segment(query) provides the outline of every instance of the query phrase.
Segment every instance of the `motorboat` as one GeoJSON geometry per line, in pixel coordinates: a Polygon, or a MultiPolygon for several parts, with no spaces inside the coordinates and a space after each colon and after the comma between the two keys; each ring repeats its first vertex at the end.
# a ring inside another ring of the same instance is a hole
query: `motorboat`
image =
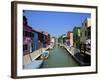
{"type": "Polygon", "coordinates": [[[41,55],[41,57],[39,58],[43,59],[47,59],[49,55],[49,51],[44,51],[41,55]]]}

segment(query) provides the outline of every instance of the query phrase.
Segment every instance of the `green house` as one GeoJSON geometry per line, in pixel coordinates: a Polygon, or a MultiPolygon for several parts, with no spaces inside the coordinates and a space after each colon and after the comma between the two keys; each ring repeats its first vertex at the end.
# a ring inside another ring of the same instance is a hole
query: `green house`
{"type": "Polygon", "coordinates": [[[64,44],[66,41],[66,34],[61,35],[58,39],[58,42],[62,44],[64,44]]]}
{"type": "Polygon", "coordinates": [[[80,48],[80,38],[81,32],[80,31],[80,27],[74,27],[73,29],[73,33],[74,39],[73,37],[74,41],[74,47],[79,48],[80,48]]]}

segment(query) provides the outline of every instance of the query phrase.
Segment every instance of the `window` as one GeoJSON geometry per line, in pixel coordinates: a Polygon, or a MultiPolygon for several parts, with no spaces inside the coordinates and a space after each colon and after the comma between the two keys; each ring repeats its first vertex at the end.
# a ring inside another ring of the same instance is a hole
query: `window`
{"type": "Polygon", "coordinates": [[[26,30],[25,32],[25,37],[27,37],[28,36],[28,32],[26,30]]]}
{"type": "Polygon", "coordinates": [[[25,45],[23,47],[23,51],[28,49],[26,48],[29,46],[25,45]]]}
{"type": "Polygon", "coordinates": [[[25,31],[25,33],[24,31],[25,37],[30,37],[34,35],[30,32],[25,31]]]}

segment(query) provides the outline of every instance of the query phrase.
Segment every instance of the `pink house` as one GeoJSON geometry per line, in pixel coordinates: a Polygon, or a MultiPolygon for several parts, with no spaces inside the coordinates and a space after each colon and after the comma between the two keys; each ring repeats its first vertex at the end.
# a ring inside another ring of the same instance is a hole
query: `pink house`
{"type": "Polygon", "coordinates": [[[29,25],[28,27],[27,20],[27,19],[24,15],[23,18],[23,49],[24,55],[29,54],[31,51],[32,46],[31,48],[32,44],[32,36],[33,32],[32,34],[32,29],[29,25]]]}

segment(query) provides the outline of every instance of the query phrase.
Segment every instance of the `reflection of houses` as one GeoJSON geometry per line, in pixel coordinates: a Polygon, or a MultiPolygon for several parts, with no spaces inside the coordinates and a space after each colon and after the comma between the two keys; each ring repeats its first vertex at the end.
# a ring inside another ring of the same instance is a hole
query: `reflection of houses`
{"type": "Polygon", "coordinates": [[[69,31],[68,33],[67,31],[67,38],[66,43],[67,41],[67,46],[71,46],[69,47],[73,46],[73,32],[69,31]]]}
{"type": "Polygon", "coordinates": [[[23,20],[23,47],[24,55],[29,54],[31,52],[32,46],[32,40],[31,40],[33,35],[32,30],[33,29],[29,26],[28,26],[26,17],[24,15],[23,20]]]}
{"type": "Polygon", "coordinates": [[[73,37],[74,43],[74,47],[79,48],[80,48],[80,27],[74,27],[73,30],[73,35],[74,33],[73,37]]]}
{"type": "Polygon", "coordinates": [[[81,39],[80,37],[81,43],[81,48],[84,49],[84,47],[86,51],[90,53],[91,39],[91,19],[89,18],[87,18],[82,25],[81,30],[81,39]]]}

